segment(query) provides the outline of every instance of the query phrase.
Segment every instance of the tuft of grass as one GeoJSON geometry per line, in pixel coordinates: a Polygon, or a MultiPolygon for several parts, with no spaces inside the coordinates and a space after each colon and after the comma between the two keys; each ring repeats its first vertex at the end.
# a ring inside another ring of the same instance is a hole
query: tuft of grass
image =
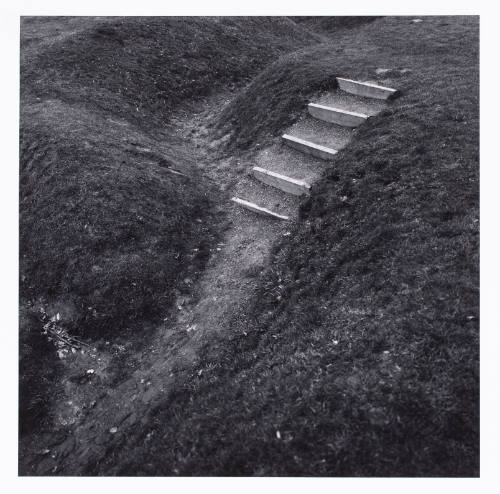
{"type": "MultiPolygon", "coordinates": [[[[363,79],[377,67],[403,67],[412,70],[397,82],[404,96],[361,128],[349,146],[344,149],[301,207],[301,217],[292,235],[276,247],[259,296],[234,319],[229,333],[208,341],[201,366],[179,379],[179,385],[156,411],[147,428],[127,437],[93,473],[159,475],[477,476],[479,471],[478,236],[478,19],[474,17],[430,18],[415,26],[407,18],[384,18],[334,39],[334,44],[309,50],[316,55],[317,72],[311,76],[311,95],[319,80],[327,81],[335,73],[363,79]],[[156,440],[146,442],[152,430],[156,440]],[[407,31],[419,26],[411,37],[407,31]]],[[[267,104],[279,94],[291,100],[302,93],[308,72],[287,78],[301,67],[289,56],[274,66],[274,84],[266,85],[260,74],[248,89],[261,97],[254,106],[254,120],[245,125],[250,99],[244,94],[233,103],[242,111],[240,122],[254,137],[283,125],[288,117],[267,104]],[[290,63],[282,79],[277,76],[290,63]]]]}

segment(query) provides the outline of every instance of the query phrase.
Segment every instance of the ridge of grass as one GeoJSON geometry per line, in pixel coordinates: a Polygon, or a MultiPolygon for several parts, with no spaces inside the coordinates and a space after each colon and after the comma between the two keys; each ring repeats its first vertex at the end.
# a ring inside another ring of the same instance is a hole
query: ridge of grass
{"type": "MultiPolygon", "coordinates": [[[[124,438],[91,473],[158,475],[473,476],[479,475],[478,243],[479,215],[478,17],[427,17],[424,22],[413,26],[407,18],[384,18],[335,40],[336,54],[323,45],[307,52],[315,54],[319,74],[312,75],[311,93],[322,76],[326,82],[333,73],[366,79],[376,67],[403,67],[412,70],[396,82],[404,96],[360,128],[355,139],[344,149],[301,207],[301,221],[275,250],[272,264],[262,279],[262,291],[234,320],[230,333],[208,341],[202,364],[185,378],[157,410],[146,428],[124,438]],[[336,66],[323,73],[334,57],[336,66]],[[419,25],[414,37],[407,32],[419,25]]],[[[287,117],[277,118],[268,104],[279,90],[282,97],[297,97],[307,75],[275,80],[275,85],[265,86],[261,75],[248,88],[255,94],[261,83],[261,100],[254,105],[254,118],[247,128],[256,136],[281,126],[287,117]]],[[[240,126],[245,124],[248,103],[245,94],[233,102],[242,112],[240,126]]],[[[277,74],[292,57],[273,66],[277,74]]]]}

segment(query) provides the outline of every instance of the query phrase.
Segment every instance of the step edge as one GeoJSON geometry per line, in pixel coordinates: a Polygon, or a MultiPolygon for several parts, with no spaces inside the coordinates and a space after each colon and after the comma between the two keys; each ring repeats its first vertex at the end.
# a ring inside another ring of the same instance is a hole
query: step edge
{"type": "Polygon", "coordinates": [[[310,190],[311,186],[308,182],[303,180],[295,179],[279,173],[260,167],[256,166],[252,168],[252,171],[257,171],[267,175],[269,175],[287,182],[292,183],[298,186],[304,187],[310,190]]]}
{"type": "Polygon", "coordinates": [[[244,206],[249,206],[261,212],[278,219],[286,220],[290,220],[290,216],[282,215],[280,214],[258,205],[258,204],[239,198],[235,196],[230,199],[235,203],[244,206]]]}
{"type": "Polygon", "coordinates": [[[327,152],[328,153],[334,155],[338,153],[338,150],[324,146],[293,136],[289,134],[283,134],[282,139],[294,141],[295,142],[318,150],[327,152]]]}
{"type": "Polygon", "coordinates": [[[350,82],[361,85],[375,88],[391,92],[393,93],[398,92],[398,90],[392,88],[386,87],[371,83],[359,81],[357,81],[345,78],[337,77],[337,80],[340,80],[350,82]]]}
{"type": "Polygon", "coordinates": [[[369,115],[361,113],[355,112],[350,111],[338,108],[332,107],[311,102],[307,105],[310,107],[314,107],[324,109],[330,111],[353,116],[358,117],[365,119],[365,120],[369,118],[369,115]]]}

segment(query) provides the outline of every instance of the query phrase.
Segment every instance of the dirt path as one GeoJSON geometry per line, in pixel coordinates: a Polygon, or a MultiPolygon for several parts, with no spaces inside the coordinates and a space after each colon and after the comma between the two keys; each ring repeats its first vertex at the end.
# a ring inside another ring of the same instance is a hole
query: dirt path
{"type": "MultiPolygon", "coordinates": [[[[41,433],[35,440],[31,437],[20,441],[20,473],[31,475],[78,474],[91,474],[96,466],[106,456],[106,452],[141,424],[147,425],[149,411],[167,398],[169,391],[181,384],[182,378],[198,361],[201,350],[214,334],[230,329],[227,325],[235,311],[251,297],[258,284],[258,275],[267,262],[272,245],[280,235],[286,235],[290,224],[258,216],[232,205],[229,200],[233,191],[245,181],[253,163],[250,153],[242,156],[220,157],[208,127],[231,95],[219,94],[193,107],[181,110],[172,121],[170,130],[186,139],[206,177],[217,183],[221,192],[221,206],[227,225],[224,235],[217,244],[211,247],[211,255],[206,269],[189,296],[180,294],[176,302],[177,310],[155,333],[148,344],[132,355],[123,348],[94,348],[77,355],[80,368],[89,368],[90,377],[76,382],[68,376],[63,377],[63,392],[55,410],[56,432],[41,433]],[[126,380],[115,385],[108,371],[113,359],[120,359],[120,350],[134,369],[126,380]]],[[[266,194],[271,194],[277,202],[284,199],[281,192],[269,188],[266,194]]],[[[287,203],[288,208],[299,204],[297,199],[293,204],[287,203]]]]}

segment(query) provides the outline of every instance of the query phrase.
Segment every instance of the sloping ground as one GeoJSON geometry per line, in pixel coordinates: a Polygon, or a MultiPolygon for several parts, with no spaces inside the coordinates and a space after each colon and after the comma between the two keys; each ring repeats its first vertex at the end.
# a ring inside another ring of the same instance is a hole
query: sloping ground
{"type": "Polygon", "coordinates": [[[207,342],[203,361],[188,374],[186,382],[170,393],[143,431],[109,449],[108,461],[95,467],[93,473],[212,475],[385,475],[467,476],[478,475],[478,22],[477,18],[428,18],[417,24],[406,18],[385,18],[335,40],[336,51],[326,45],[284,59],[256,79],[228,111],[237,126],[235,142],[246,146],[250,139],[283,130],[289,108],[336,75],[375,80],[404,90],[404,98],[360,128],[354,141],[344,148],[301,209],[301,217],[291,234],[275,250],[274,261],[262,281],[262,289],[249,310],[244,307],[233,319],[229,330],[207,342]],[[395,81],[375,74],[377,68],[410,69],[395,81]],[[252,107],[252,121],[246,122],[252,107]]]}
{"type": "MultiPolygon", "coordinates": [[[[68,29],[63,38],[54,43],[42,43],[42,49],[33,49],[29,41],[21,45],[32,55],[25,58],[21,82],[23,96],[30,94],[42,97],[56,97],[66,102],[83,104],[95,110],[122,117],[148,128],[161,125],[175,106],[184,100],[207,95],[216,88],[240,82],[250,77],[280,54],[319,41],[318,37],[286,18],[225,18],[128,17],[122,18],[87,19],[86,29],[68,29]]],[[[35,24],[38,18],[25,20],[35,24]]],[[[43,19],[37,21],[43,25],[43,19]]]]}
{"type": "Polygon", "coordinates": [[[375,21],[350,30],[342,30],[328,42],[319,44],[287,54],[266,67],[225,110],[218,123],[219,133],[228,135],[229,149],[250,147],[257,140],[261,142],[276,136],[287,126],[294,122],[303,111],[312,93],[331,88],[335,83],[335,77],[343,75],[356,80],[385,79],[375,75],[376,68],[403,69],[412,69],[413,73],[394,70],[390,74],[395,78],[397,87],[404,91],[411,79],[417,92],[427,91],[426,87],[416,82],[428,72],[435,72],[439,67],[433,60],[442,60],[448,67],[441,80],[441,84],[449,84],[445,74],[453,65],[464,66],[464,58],[470,61],[470,39],[462,34],[474,21],[472,17],[465,17],[459,21],[454,17],[437,18],[431,16],[425,24],[412,22],[412,18],[392,17],[375,21]],[[426,57],[434,59],[429,62],[426,57]]]}
{"type": "Polygon", "coordinates": [[[40,344],[40,307],[50,316],[59,314],[63,328],[84,337],[115,337],[128,331],[127,338],[140,341],[146,324],[162,320],[174,302],[179,279],[197,276],[203,268],[220,221],[214,209],[218,200],[211,182],[200,177],[190,151],[175,135],[164,130],[169,116],[183,101],[203,96],[218,87],[244,83],[247,78],[283,52],[317,41],[317,37],[285,18],[245,19],[203,18],[59,18],[22,18],[21,43],[20,248],[21,345],[21,424],[31,424],[30,414],[47,407],[56,386],[47,386],[46,377],[53,375],[51,364],[57,353],[40,344]],[[41,347],[47,349],[46,359],[39,356],[41,347]]]}

